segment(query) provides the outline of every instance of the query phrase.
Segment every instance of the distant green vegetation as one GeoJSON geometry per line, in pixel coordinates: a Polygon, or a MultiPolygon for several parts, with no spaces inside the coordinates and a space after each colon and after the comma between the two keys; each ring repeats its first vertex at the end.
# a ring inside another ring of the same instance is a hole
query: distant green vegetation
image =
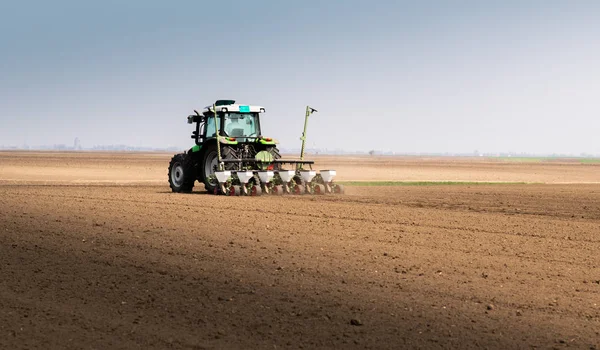
{"type": "Polygon", "coordinates": [[[501,161],[512,162],[532,163],[551,162],[567,162],[571,163],[592,164],[596,164],[600,163],[600,158],[580,158],[572,157],[574,158],[564,157],[554,157],[550,156],[546,157],[516,157],[502,156],[504,157],[490,158],[491,159],[497,159],[501,161]]]}
{"type": "Polygon", "coordinates": [[[552,160],[557,158],[534,157],[499,157],[497,158],[504,161],[517,162],[531,162],[535,163],[547,161],[552,160]]]}
{"type": "Polygon", "coordinates": [[[472,182],[464,181],[466,182],[456,181],[341,181],[335,183],[342,184],[348,186],[428,186],[457,185],[461,186],[468,185],[520,185],[531,184],[526,182],[472,182]]]}

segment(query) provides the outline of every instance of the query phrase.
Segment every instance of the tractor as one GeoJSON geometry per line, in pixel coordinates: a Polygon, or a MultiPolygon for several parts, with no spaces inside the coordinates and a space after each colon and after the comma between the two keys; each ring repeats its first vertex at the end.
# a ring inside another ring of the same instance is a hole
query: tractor
{"type": "Polygon", "coordinates": [[[187,122],[196,126],[191,136],[196,144],[186,152],[174,155],[170,161],[168,173],[169,185],[173,192],[184,193],[192,192],[196,181],[203,183],[207,192],[218,194],[241,195],[239,194],[258,195],[264,193],[308,193],[343,192],[342,186],[331,183],[336,171],[330,170],[323,171],[319,174],[312,170],[313,161],[304,160],[304,142],[306,138],[306,125],[309,115],[317,111],[313,108],[307,107],[300,160],[283,160],[277,147],[278,141],[272,138],[263,136],[261,132],[260,115],[265,112],[265,108],[260,106],[236,104],[235,100],[218,100],[213,104],[204,108],[201,113],[195,110],[193,115],[188,115],[187,122]],[[284,170],[284,164],[292,165],[294,170],[284,170]]]}

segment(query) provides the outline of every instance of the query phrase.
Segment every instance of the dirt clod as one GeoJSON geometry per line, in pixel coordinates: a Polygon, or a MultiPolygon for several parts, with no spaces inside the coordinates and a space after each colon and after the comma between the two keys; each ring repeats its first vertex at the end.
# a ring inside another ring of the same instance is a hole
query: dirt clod
{"type": "Polygon", "coordinates": [[[353,318],[353,319],[350,320],[350,324],[354,326],[361,326],[364,324],[358,319],[353,318]]]}

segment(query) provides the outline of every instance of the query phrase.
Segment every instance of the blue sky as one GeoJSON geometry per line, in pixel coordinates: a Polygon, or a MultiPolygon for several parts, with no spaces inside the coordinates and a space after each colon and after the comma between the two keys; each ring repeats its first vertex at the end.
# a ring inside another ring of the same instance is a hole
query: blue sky
{"type": "Polygon", "coordinates": [[[264,134],[278,138],[285,148],[299,147],[305,105],[309,104],[320,110],[309,122],[309,145],[321,148],[355,150],[387,150],[399,152],[459,152],[600,153],[600,43],[600,1],[304,1],[300,2],[278,1],[4,1],[0,2],[0,145],[71,144],[77,136],[85,147],[101,144],[126,144],[137,146],[189,148],[191,127],[186,124],[186,115],[222,97],[267,107],[262,123],[264,134]]]}

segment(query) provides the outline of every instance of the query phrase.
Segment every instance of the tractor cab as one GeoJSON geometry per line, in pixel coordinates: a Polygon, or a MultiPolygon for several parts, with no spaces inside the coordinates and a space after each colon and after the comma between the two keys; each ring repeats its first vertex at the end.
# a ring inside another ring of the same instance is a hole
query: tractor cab
{"type": "Polygon", "coordinates": [[[259,118],[257,113],[222,112],[217,114],[217,121],[215,124],[214,115],[207,116],[203,132],[206,138],[212,138],[216,137],[216,130],[215,125],[219,123],[220,136],[235,138],[240,142],[247,142],[255,140],[261,136],[259,118]]]}
{"type": "Polygon", "coordinates": [[[197,128],[192,134],[192,138],[196,139],[196,144],[200,145],[206,141],[215,138],[217,126],[221,136],[226,138],[226,140],[235,139],[238,143],[257,142],[262,139],[259,114],[265,112],[265,108],[260,106],[244,105],[236,104],[234,100],[219,100],[213,105],[205,107],[201,114],[191,115],[188,118],[188,123],[197,123],[197,128]]]}

